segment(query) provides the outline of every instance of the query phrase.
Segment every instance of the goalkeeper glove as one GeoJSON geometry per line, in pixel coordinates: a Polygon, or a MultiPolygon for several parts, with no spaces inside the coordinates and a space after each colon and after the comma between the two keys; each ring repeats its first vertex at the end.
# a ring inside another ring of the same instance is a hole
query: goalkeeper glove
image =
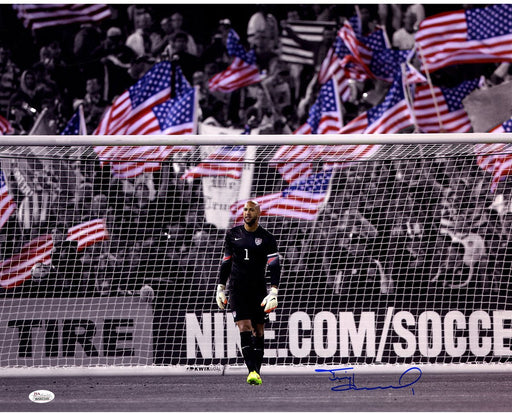
{"type": "Polygon", "coordinates": [[[275,309],[277,308],[277,292],[278,292],[277,288],[273,287],[272,287],[269,294],[264,298],[261,304],[262,307],[264,307],[264,312],[269,313],[275,309]]]}
{"type": "Polygon", "coordinates": [[[227,299],[225,293],[225,285],[219,284],[217,287],[216,300],[218,305],[220,309],[225,309],[225,305],[227,304],[227,299]]]}

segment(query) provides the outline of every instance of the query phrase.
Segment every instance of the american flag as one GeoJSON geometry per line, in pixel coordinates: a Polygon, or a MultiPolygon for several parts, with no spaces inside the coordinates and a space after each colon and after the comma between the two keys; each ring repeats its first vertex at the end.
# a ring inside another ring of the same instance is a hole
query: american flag
{"type": "Polygon", "coordinates": [[[419,29],[415,35],[415,41],[422,60],[422,70],[433,72],[444,67],[457,64],[472,63],[512,61],[512,4],[498,4],[482,8],[474,8],[470,9],[438,14],[423,20],[419,25],[419,29]]]}
{"type": "Polygon", "coordinates": [[[2,228],[8,220],[11,215],[16,209],[16,205],[12,197],[9,193],[6,182],[5,174],[0,169],[0,228],[2,228]]]}
{"type": "MultiPolygon", "coordinates": [[[[253,199],[259,203],[262,216],[279,216],[307,220],[316,220],[319,211],[327,199],[329,185],[332,173],[328,171],[310,175],[307,179],[301,180],[296,182],[281,192],[257,197],[253,199]]],[[[231,206],[231,213],[236,225],[243,223],[243,208],[247,200],[242,200],[235,203],[231,206]]]]}
{"type": "Polygon", "coordinates": [[[394,81],[388,91],[383,101],[379,104],[358,116],[343,127],[340,133],[347,134],[361,133],[370,134],[387,134],[396,133],[405,128],[414,124],[414,119],[405,98],[401,73],[396,73],[394,81]]]}
{"type": "MultiPolygon", "coordinates": [[[[498,186],[499,182],[512,174],[512,144],[496,143],[494,144],[481,144],[475,145],[475,152],[478,154],[476,160],[480,168],[492,174],[491,191],[494,192],[498,186]]],[[[512,132],[512,117],[510,119],[490,130],[491,133],[508,133],[512,132]]]]}
{"type": "Polygon", "coordinates": [[[14,131],[11,125],[7,119],[0,115],[0,135],[4,135],[10,133],[14,131]]]}
{"type": "Polygon", "coordinates": [[[471,123],[462,103],[463,99],[478,87],[479,83],[479,79],[464,81],[456,87],[450,88],[431,86],[425,84],[419,85],[415,89],[413,108],[419,129],[423,132],[428,133],[437,133],[442,132],[459,133],[468,132],[471,128],[471,123]]]}
{"type": "Polygon", "coordinates": [[[25,27],[35,30],[48,27],[78,23],[89,23],[98,22],[111,17],[111,12],[109,6],[105,4],[20,4],[12,6],[17,12],[17,17],[22,20],[25,27]]]}
{"type": "Polygon", "coordinates": [[[209,80],[208,87],[210,91],[218,91],[228,93],[249,85],[260,82],[264,78],[264,74],[260,73],[259,69],[256,64],[256,56],[254,50],[246,51],[241,43],[238,35],[232,28],[228,34],[226,46],[228,54],[234,58],[232,62],[227,69],[215,75],[209,80]]]}
{"type": "Polygon", "coordinates": [[[338,133],[342,126],[342,117],[340,100],[336,82],[332,79],[331,79],[321,87],[318,98],[317,99],[310,109],[308,118],[305,125],[299,128],[294,134],[327,134],[338,133]]]}
{"type": "MultiPolygon", "coordinates": [[[[306,49],[287,34],[287,32],[280,37],[281,49],[280,60],[291,63],[297,63],[305,65],[314,65],[314,51],[306,49]]],[[[335,22],[317,21],[302,21],[301,20],[288,22],[289,26],[299,38],[311,42],[320,44],[322,42],[323,32],[326,27],[335,28],[335,22]]]]}
{"type": "MultiPolygon", "coordinates": [[[[39,262],[47,264],[51,262],[51,255],[53,247],[53,242],[51,234],[45,234],[35,238],[23,246],[19,253],[0,263],[0,285],[5,288],[11,288],[22,283],[31,277],[31,270],[34,265],[39,262]]],[[[82,250],[85,247],[104,240],[108,238],[108,234],[105,227],[105,221],[102,219],[97,219],[71,227],[68,231],[67,240],[74,240],[78,241],[78,250],[82,250]]]]}
{"type": "MultiPolygon", "coordinates": [[[[175,135],[192,134],[196,131],[197,113],[196,90],[190,86],[184,77],[180,68],[176,66],[175,81],[173,93],[176,97],[170,100],[171,92],[170,84],[172,68],[170,62],[161,62],[152,67],[148,73],[126,92],[117,99],[102,120],[94,134],[139,134],[143,135],[158,134],[175,135]]],[[[121,178],[131,178],[146,172],[158,170],[161,162],[165,161],[171,154],[193,150],[192,146],[95,146],[94,150],[103,164],[109,161],[114,176],[121,178]]]]}
{"type": "Polygon", "coordinates": [[[155,64],[147,73],[125,92],[115,99],[112,105],[102,118],[99,125],[94,132],[94,135],[138,135],[161,134],[175,134],[192,133],[193,129],[192,105],[186,106],[185,101],[181,109],[189,109],[183,113],[191,115],[182,124],[172,125],[162,124],[162,119],[158,117],[158,113],[167,115],[173,102],[168,102],[171,98],[171,94],[177,98],[187,93],[191,96],[191,87],[178,65],[173,67],[169,61],[163,61],[155,64]],[[174,76],[175,82],[171,87],[171,79],[175,70],[174,76]]]}
{"type": "Polygon", "coordinates": [[[60,135],[87,135],[87,131],[84,117],[82,107],[81,105],[75,112],[62,131],[60,135]]]}
{"type": "Polygon", "coordinates": [[[282,145],[276,152],[272,158],[271,163],[276,164],[284,179],[291,183],[308,177],[313,171],[313,162],[324,162],[324,169],[340,168],[346,166],[355,161],[368,160],[380,150],[381,146],[372,144],[373,145],[282,145]]]}
{"type": "Polygon", "coordinates": [[[322,85],[332,78],[337,84],[338,90],[342,101],[347,101],[350,97],[350,85],[349,83],[351,79],[359,81],[363,81],[368,78],[367,73],[359,66],[347,61],[347,56],[349,56],[350,52],[337,32],[338,34],[334,42],[334,44],[329,50],[320,67],[318,74],[318,83],[322,85]]]}
{"type": "Polygon", "coordinates": [[[103,164],[109,163],[113,176],[121,179],[132,178],[147,172],[158,171],[161,167],[161,163],[168,159],[172,155],[176,153],[192,151],[193,147],[187,146],[95,146],[94,150],[103,164]]]}
{"type": "Polygon", "coordinates": [[[190,178],[197,178],[207,176],[224,176],[236,179],[241,178],[243,167],[243,163],[246,151],[246,147],[241,145],[237,146],[223,146],[217,149],[207,156],[205,160],[185,173],[181,178],[183,179],[190,178]]]}

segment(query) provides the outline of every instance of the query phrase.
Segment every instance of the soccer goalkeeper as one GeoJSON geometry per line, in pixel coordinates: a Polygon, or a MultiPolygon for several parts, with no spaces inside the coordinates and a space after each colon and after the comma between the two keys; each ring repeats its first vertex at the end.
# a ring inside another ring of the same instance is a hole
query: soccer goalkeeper
{"type": "Polygon", "coordinates": [[[228,230],[226,235],[224,248],[225,252],[220,269],[216,298],[219,308],[224,309],[227,303],[225,290],[228,279],[230,284],[230,307],[233,313],[234,319],[239,329],[243,356],[249,372],[247,383],[254,385],[261,385],[260,370],[264,352],[264,326],[268,318],[268,314],[277,307],[277,290],[280,278],[280,266],[276,240],[272,234],[259,225],[260,207],[256,201],[249,201],[244,205],[243,216],[244,224],[228,230]],[[270,276],[270,290],[267,292],[265,275],[268,269],[270,276]]]}

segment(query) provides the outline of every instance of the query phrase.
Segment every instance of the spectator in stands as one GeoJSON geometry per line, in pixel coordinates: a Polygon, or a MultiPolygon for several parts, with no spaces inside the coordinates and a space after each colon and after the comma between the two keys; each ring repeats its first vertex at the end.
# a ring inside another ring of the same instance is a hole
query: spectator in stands
{"type": "Polygon", "coordinates": [[[7,114],[7,118],[15,130],[17,134],[23,135],[28,133],[33,125],[35,120],[35,116],[37,112],[36,105],[36,92],[37,90],[36,77],[34,72],[30,70],[25,70],[22,74],[20,80],[20,85],[19,90],[12,95],[10,100],[7,114]]]}
{"type": "Polygon", "coordinates": [[[191,55],[198,57],[200,54],[193,36],[189,33],[183,30],[183,14],[176,12],[170,17],[163,18],[160,23],[163,33],[163,35],[158,43],[156,43],[153,49],[153,54],[156,56],[162,54],[166,59],[170,60],[175,52],[173,41],[174,35],[180,32],[185,33],[186,37],[186,44],[184,50],[191,55]]]}
{"type": "Polygon", "coordinates": [[[414,37],[417,30],[415,26],[418,19],[416,15],[413,11],[409,10],[404,14],[404,22],[403,27],[397,30],[393,33],[392,42],[392,46],[398,49],[403,50],[409,50],[414,48],[415,43],[415,39],[414,37]]]}
{"type": "Polygon", "coordinates": [[[110,102],[117,96],[126,90],[133,82],[133,78],[129,75],[129,71],[136,58],[135,52],[129,47],[125,45],[123,35],[120,28],[113,26],[108,29],[106,33],[106,37],[99,47],[92,52],[95,60],[99,59],[103,66],[97,64],[96,70],[92,75],[107,79],[104,87],[104,97],[110,102]]]}
{"type": "Polygon", "coordinates": [[[225,69],[231,63],[231,59],[227,53],[226,45],[227,39],[227,35],[231,27],[231,21],[228,19],[220,19],[217,29],[211,39],[211,43],[207,46],[201,56],[202,65],[213,63],[217,65],[217,71],[219,72],[225,69]]]}
{"type": "Polygon", "coordinates": [[[108,105],[107,101],[103,99],[103,89],[99,79],[94,77],[86,80],[86,93],[83,99],[76,99],[73,104],[75,112],[79,106],[82,106],[87,130],[87,134],[92,134],[97,127],[108,105]]]}
{"type": "Polygon", "coordinates": [[[20,73],[19,67],[15,64],[11,58],[11,50],[6,46],[0,43],[0,115],[6,118],[8,117],[8,112],[9,102],[13,94],[17,91],[20,73]]]}
{"type": "Polygon", "coordinates": [[[137,57],[146,56],[152,56],[152,50],[157,43],[160,37],[158,33],[153,30],[153,20],[151,14],[147,11],[142,11],[144,12],[134,14],[134,24],[135,28],[134,32],[130,34],[126,40],[126,45],[132,49],[137,57]]]}
{"type": "Polygon", "coordinates": [[[195,56],[191,54],[186,51],[187,47],[187,34],[184,32],[178,32],[173,35],[172,41],[172,51],[171,60],[180,66],[184,75],[190,83],[192,81],[193,75],[200,67],[199,59],[195,56]]]}

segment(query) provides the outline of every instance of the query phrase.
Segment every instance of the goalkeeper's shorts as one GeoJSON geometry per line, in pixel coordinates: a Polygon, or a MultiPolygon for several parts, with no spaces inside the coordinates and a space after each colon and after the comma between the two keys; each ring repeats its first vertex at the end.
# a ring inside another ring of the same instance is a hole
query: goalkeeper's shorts
{"type": "Polygon", "coordinates": [[[249,289],[238,286],[235,282],[234,284],[230,284],[229,300],[230,306],[235,322],[241,320],[250,320],[254,323],[261,324],[268,322],[268,314],[264,312],[261,302],[267,294],[266,289],[264,286],[260,289],[256,289],[253,287],[249,289]]]}

